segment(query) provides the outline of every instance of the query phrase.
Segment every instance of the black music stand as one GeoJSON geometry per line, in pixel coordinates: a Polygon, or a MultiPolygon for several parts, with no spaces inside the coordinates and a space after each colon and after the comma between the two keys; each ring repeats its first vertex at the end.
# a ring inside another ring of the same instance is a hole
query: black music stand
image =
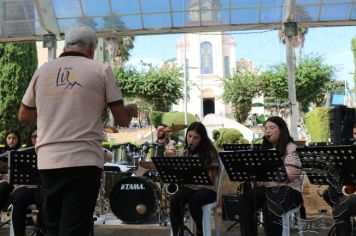
{"type": "MultiPolygon", "coordinates": [[[[306,173],[311,184],[318,185],[327,185],[334,189],[334,193],[328,193],[334,196],[329,196],[331,202],[340,196],[344,196],[341,189],[343,185],[350,185],[355,186],[356,182],[356,171],[355,167],[356,163],[356,145],[346,146],[321,146],[305,148],[297,148],[297,152],[301,159],[303,169],[306,173]]],[[[328,235],[331,235],[335,229],[335,224],[329,231],[328,235]]]]}
{"type": "MultiPolygon", "coordinates": [[[[286,182],[288,178],[284,164],[279,151],[275,150],[242,150],[240,151],[224,151],[219,153],[219,155],[225,168],[230,180],[235,181],[241,182],[248,181],[252,182],[255,187],[258,182],[286,182]]],[[[256,198],[255,200],[254,205],[254,211],[256,222],[257,220],[256,198]]],[[[239,222],[236,222],[228,228],[230,229],[239,222]]]]}
{"type": "MultiPolygon", "coordinates": [[[[213,185],[208,175],[208,173],[202,162],[201,158],[197,157],[152,157],[152,159],[156,168],[159,173],[160,177],[165,184],[177,184],[179,187],[185,184],[208,185],[213,185]]],[[[187,230],[188,233],[193,236],[193,234],[188,227],[184,226],[184,230],[187,230]]]]}
{"type": "Polygon", "coordinates": [[[10,184],[27,185],[34,185],[38,186],[40,183],[40,178],[39,173],[37,167],[37,155],[34,148],[30,148],[16,151],[11,151],[9,155],[9,180],[10,184]]]}
{"type": "Polygon", "coordinates": [[[263,150],[265,151],[257,150],[243,151],[224,151],[219,153],[221,159],[224,165],[228,175],[231,181],[235,181],[242,182],[247,181],[258,182],[283,182],[288,180],[288,178],[284,165],[283,161],[280,154],[277,150],[263,150]]]}
{"type": "Polygon", "coordinates": [[[164,183],[183,185],[184,184],[210,185],[212,184],[208,175],[207,171],[203,165],[202,160],[198,157],[152,157],[152,159],[158,172],[164,183]]]}
{"type": "Polygon", "coordinates": [[[308,177],[310,182],[315,185],[325,185],[334,184],[332,178],[339,177],[340,184],[345,185],[356,185],[356,145],[346,146],[323,146],[303,148],[297,148],[296,150],[301,160],[303,169],[306,173],[308,177]],[[336,173],[339,176],[331,176],[336,173]],[[333,167],[333,170],[329,169],[333,167]]]}
{"type": "Polygon", "coordinates": [[[223,144],[223,147],[224,151],[233,151],[250,150],[260,150],[261,148],[261,144],[223,144]]]}

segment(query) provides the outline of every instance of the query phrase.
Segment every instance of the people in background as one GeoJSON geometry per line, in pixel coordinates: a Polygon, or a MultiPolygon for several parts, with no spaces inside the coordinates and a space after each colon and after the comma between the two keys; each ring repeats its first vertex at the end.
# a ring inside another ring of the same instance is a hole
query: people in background
{"type": "Polygon", "coordinates": [[[157,138],[156,143],[161,144],[163,144],[165,148],[165,152],[164,155],[167,156],[175,156],[176,154],[176,143],[175,141],[170,139],[169,137],[169,133],[165,130],[168,126],[164,124],[159,124],[157,127],[157,138]]]}
{"type": "MultiPolygon", "coordinates": [[[[29,205],[34,204],[38,205],[39,199],[39,191],[38,186],[26,185],[22,185],[20,186],[16,186],[14,190],[10,196],[10,202],[12,205],[12,223],[14,231],[15,236],[25,236],[26,219],[27,209],[29,205]]],[[[31,130],[29,134],[26,145],[26,149],[32,147],[33,149],[36,144],[37,136],[37,129],[36,127],[31,130]]]]}
{"type": "Polygon", "coordinates": [[[219,162],[218,153],[208,136],[205,126],[199,122],[194,122],[188,127],[185,139],[185,147],[179,154],[179,156],[194,157],[201,159],[205,168],[208,172],[212,185],[185,185],[172,195],[170,201],[170,216],[172,231],[174,236],[184,236],[184,207],[187,203],[188,205],[189,212],[196,224],[197,234],[199,236],[203,235],[202,230],[202,206],[216,201],[217,197],[216,186],[220,169],[219,162]]]}
{"type": "Polygon", "coordinates": [[[1,171],[0,169],[1,174],[0,187],[0,210],[7,208],[8,204],[9,196],[14,187],[8,181],[8,152],[11,151],[19,149],[21,146],[21,137],[20,132],[14,129],[9,129],[11,130],[8,130],[5,136],[3,143],[5,147],[4,149],[5,151],[1,156],[0,161],[1,171]]]}

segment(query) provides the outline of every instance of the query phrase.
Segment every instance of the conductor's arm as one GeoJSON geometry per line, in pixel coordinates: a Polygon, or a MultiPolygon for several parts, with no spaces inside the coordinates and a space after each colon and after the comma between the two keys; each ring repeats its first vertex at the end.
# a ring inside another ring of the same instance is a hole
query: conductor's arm
{"type": "Polygon", "coordinates": [[[131,104],[124,106],[123,101],[121,100],[116,102],[110,103],[108,105],[111,111],[116,122],[122,127],[127,127],[129,124],[132,118],[133,117],[137,117],[138,110],[136,104],[131,104]]]}
{"type": "Polygon", "coordinates": [[[37,116],[37,112],[36,108],[32,108],[27,106],[22,103],[20,106],[18,114],[18,118],[21,124],[22,123],[31,123],[36,121],[37,116]]]}

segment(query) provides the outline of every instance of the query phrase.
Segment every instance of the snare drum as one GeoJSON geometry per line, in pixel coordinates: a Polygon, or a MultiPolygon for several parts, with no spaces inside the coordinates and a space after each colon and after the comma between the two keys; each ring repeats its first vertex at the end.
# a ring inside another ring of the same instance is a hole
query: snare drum
{"type": "Polygon", "coordinates": [[[110,205],[111,209],[115,216],[124,222],[129,223],[140,223],[142,222],[152,215],[157,212],[159,205],[160,196],[160,191],[157,185],[151,180],[147,178],[143,177],[127,177],[117,182],[113,188],[110,194],[110,205]]]}
{"type": "Polygon", "coordinates": [[[116,146],[113,148],[114,152],[114,158],[113,162],[118,164],[125,165],[132,165],[133,163],[133,157],[137,152],[137,148],[134,144],[128,143],[124,143],[126,144],[121,144],[116,146]]]}
{"type": "Polygon", "coordinates": [[[155,143],[153,144],[144,144],[142,148],[142,150],[143,156],[140,162],[140,166],[147,169],[151,169],[155,168],[155,167],[152,161],[152,157],[155,156],[162,157],[164,156],[165,146],[162,144],[155,143]]]}

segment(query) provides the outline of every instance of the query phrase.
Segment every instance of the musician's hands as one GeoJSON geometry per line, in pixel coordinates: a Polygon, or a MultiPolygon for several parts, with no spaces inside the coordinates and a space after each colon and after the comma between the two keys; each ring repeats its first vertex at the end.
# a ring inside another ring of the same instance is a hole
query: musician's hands
{"type": "Polygon", "coordinates": [[[217,168],[213,167],[215,168],[210,168],[208,171],[208,175],[213,185],[215,185],[215,183],[219,173],[219,169],[216,167],[217,168]]]}

